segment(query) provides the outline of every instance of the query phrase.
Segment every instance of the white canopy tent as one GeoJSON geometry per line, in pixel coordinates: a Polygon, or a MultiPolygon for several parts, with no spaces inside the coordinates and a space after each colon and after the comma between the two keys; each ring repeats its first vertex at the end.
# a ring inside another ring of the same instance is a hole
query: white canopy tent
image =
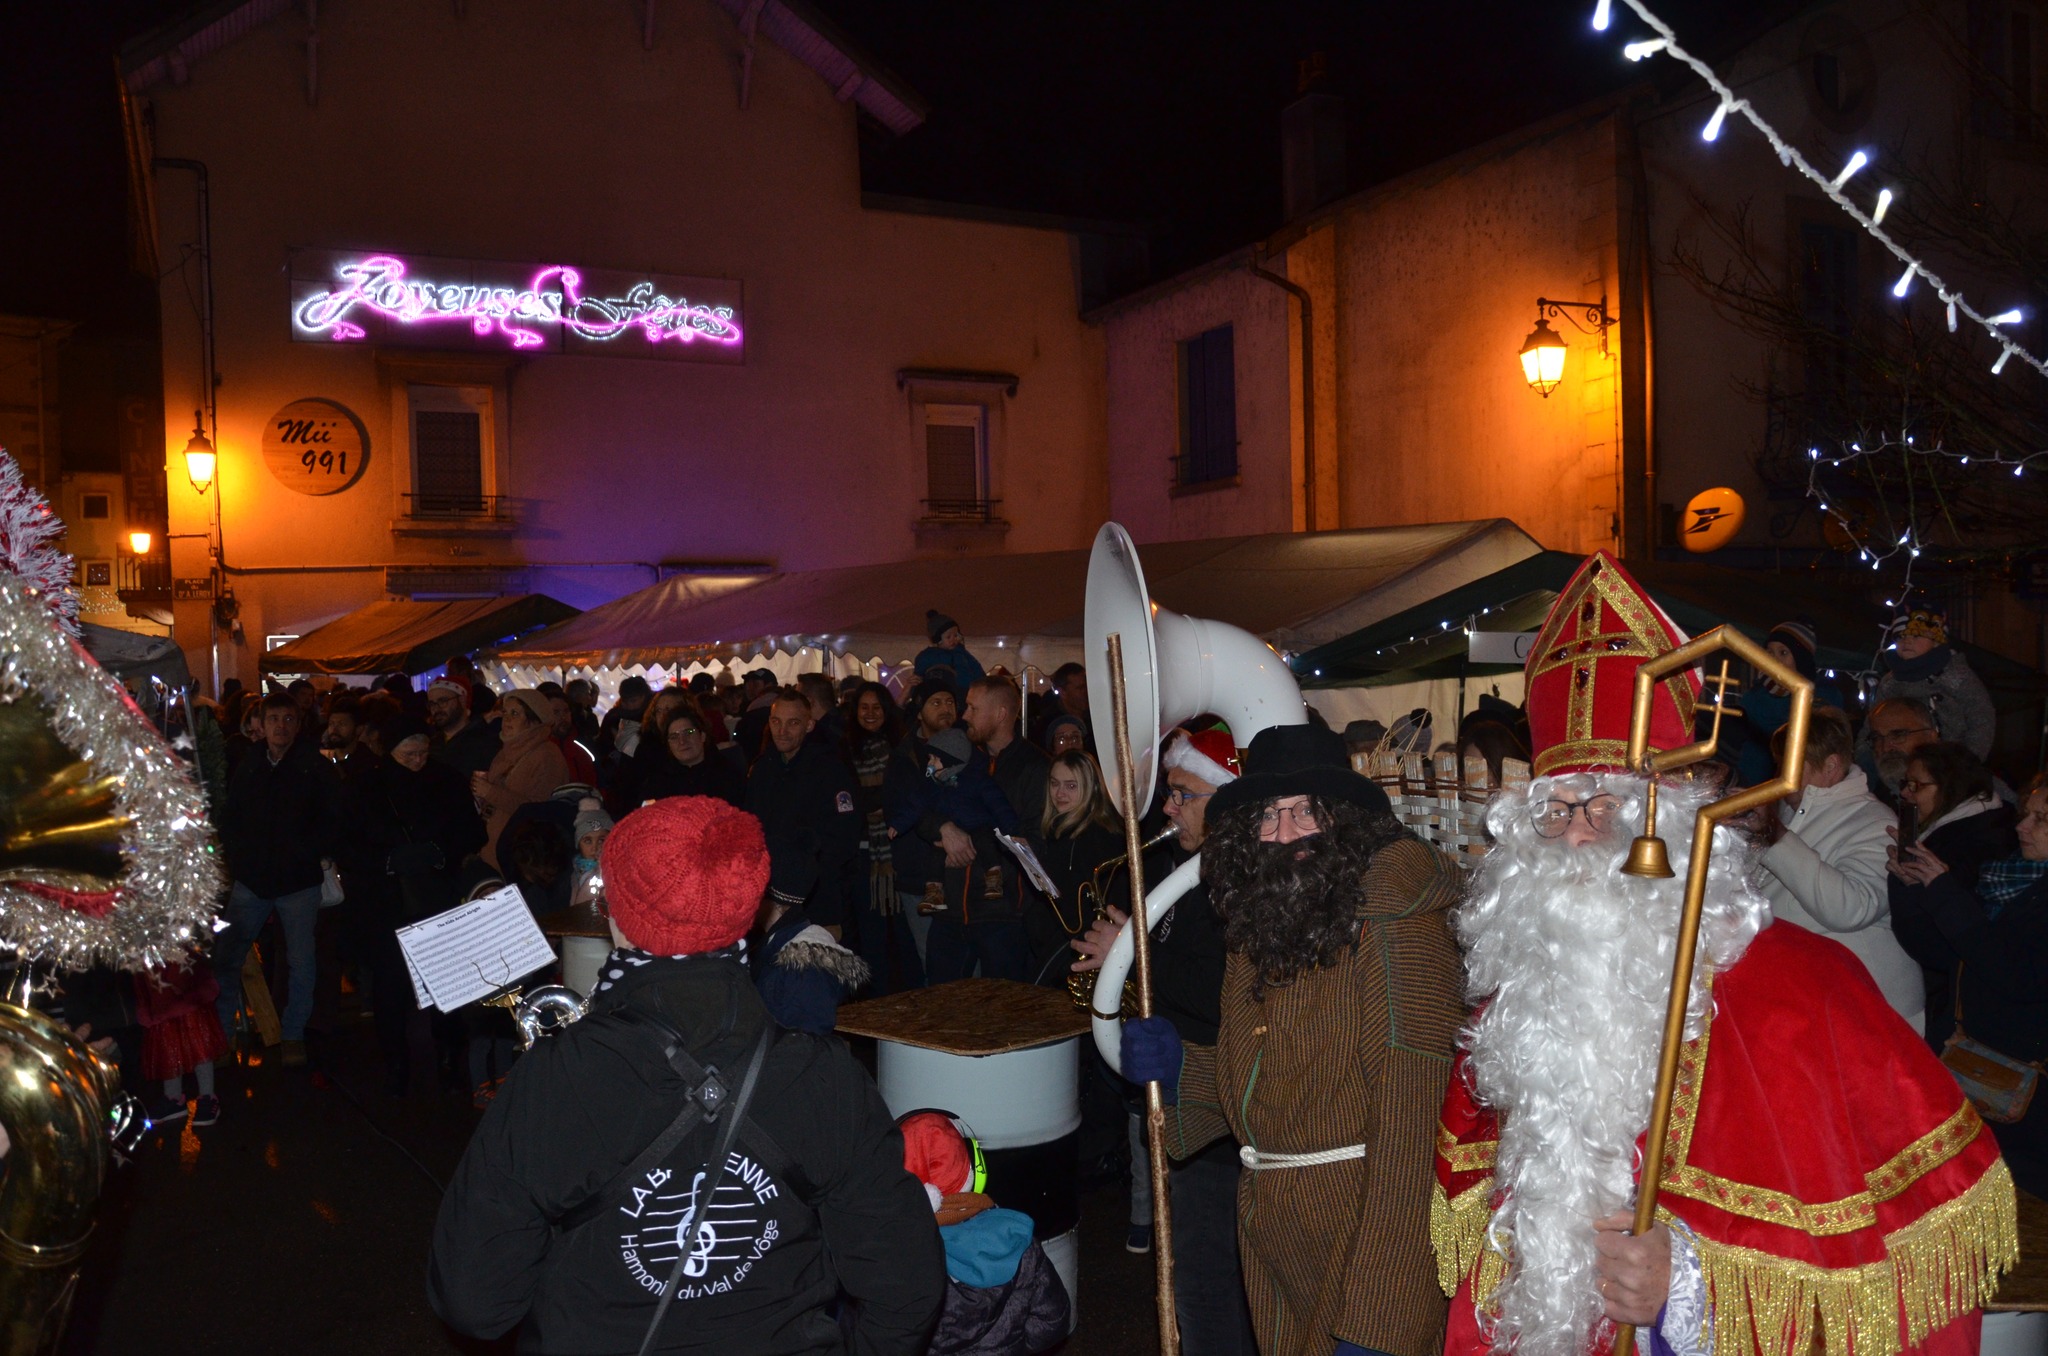
{"type": "MultiPolygon", "coordinates": [[[[884,564],[754,576],[679,575],[521,639],[483,656],[507,680],[526,686],[545,678],[592,677],[608,699],[623,676],[638,672],[661,684],[699,671],[767,667],[785,679],[805,670],[885,678],[903,670],[926,645],[925,611],[933,607],[958,620],[972,650],[985,665],[1036,675],[1081,658],[1086,549],[1032,554],[927,558],[884,564]]],[[[1223,538],[1140,546],[1140,555],[1154,600],[1163,607],[1240,626],[1289,654],[1318,646],[1535,554],[1541,547],[1510,521],[1495,519],[1420,526],[1223,538]]]]}

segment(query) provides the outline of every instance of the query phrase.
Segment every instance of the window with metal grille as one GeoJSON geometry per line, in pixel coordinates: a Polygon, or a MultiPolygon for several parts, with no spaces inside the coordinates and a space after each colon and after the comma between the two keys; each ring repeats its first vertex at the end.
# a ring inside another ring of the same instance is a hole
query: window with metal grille
{"type": "Polygon", "coordinates": [[[90,520],[102,520],[110,518],[110,495],[102,493],[86,493],[81,496],[81,517],[90,520]]]}
{"type": "Polygon", "coordinates": [[[489,390],[451,387],[415,386],[411,388],[413,460],[413,493],[409,496],[411,513],[416,516],[488,516],[492,507],[486,484],[485,455],[490,434],[484,412],[489,409],[489,390]]]}
{"type": "Polygon", "coordinates": [[[1177,484],[1187,486],[1233,479],[1238,475],[1233,329],[1225,324],[1178,343],[1178,372],[1180,395],[1179,455],[1175,459],[1177,484]]]}
{"type": "Polygon", "coordinates": [[[986,516],[991,509],[987,489],[985,438],[985,410],[979,405],[935,405],[924,405],[928,515],[938,517],[986,516]]]}

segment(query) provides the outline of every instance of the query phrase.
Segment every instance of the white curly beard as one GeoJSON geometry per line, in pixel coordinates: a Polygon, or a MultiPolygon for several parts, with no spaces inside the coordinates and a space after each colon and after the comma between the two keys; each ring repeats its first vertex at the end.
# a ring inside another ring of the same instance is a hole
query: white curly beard
{"type": "MultiPolygon", "coordinates": [[[[1592,1221],[1632,1202],[1637,1140],[1649,1123],[1694,813],[1715,794],[1689,785],[1659,786],[1660,826],[1670,849],[1675,879],[1643,879],[1618,871],[1641,821],[1646,780],[1622,773],[1539,779],[1525,791],[1500,793],[1487,809],[1496,845],[1484,860],[1453,922],[1466,953],[1470,999],[1485,1008],[1465,1035],[1477,1098],[1502,1116],[1495,1177],[1507,1196],[1490,1224],[1490,1237],[1513,1258],[1499,1290],[1491,1349],[1520,1356],[1582,1356],[1602,1319],[1592,1221]],[[1621,798],[1623,810],[1604,839],[1577,850],[1535,834],[1529,810],[1560,790],[1579,800],[1601,790],[1621,798]]],[[[1717,831],[1688,1011],[1688,1039],[1705,1030],[1711,974],[1732,965],[1771,918],[1767,901],[1748,882],[1750,851],[1726,828],[1717,831]]]]}

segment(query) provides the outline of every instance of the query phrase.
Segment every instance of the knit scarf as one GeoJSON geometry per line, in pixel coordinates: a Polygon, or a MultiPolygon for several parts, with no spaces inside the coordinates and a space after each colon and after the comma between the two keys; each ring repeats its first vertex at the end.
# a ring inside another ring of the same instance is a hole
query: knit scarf
{"type": "Polygon", "coordinates": [[[1953,649],[1947,645],[1938,645],[1917,658],[1907,659],[1894,652],[1887,652],[1883,658],[1885,666],[1893,677],[1906,682],[1926,681],[1940,674],[1947,666],[1953,656],[1953,649]]]}
{"type": "Polygon", "coordinates": [[[853,759],[853,768],[860,787],[877,794],[867,798],[873,802],[867,813],[865,845],[870,862],[869,895],[872,907],[883,916],[893,915],[901,909],[894,882],[891,843],[880,793],[893,752],[886,741],[872,736],[861,744],[853,759]]]}
{"type": "Polygon", "coordinates": [[[715,952],[668,956],[661,956],[632,946],[619,946],[613,950],[600,971],[600,978],[589,997],[606,992],[629,973],[650,965],[669,965],[702,956],[713,958],[734,958],[746,964],[746,945],[743,939],[730,946],[715,952]]]}
{"type": "Polygon", "coordinates": [[[1980,869],[1976,891],[1987,918],[1996,918],[2003,908],[2022,897],[2048,874],[2048,860],[2035,861],[2015,856],[1984,864],[1980,869]]]}

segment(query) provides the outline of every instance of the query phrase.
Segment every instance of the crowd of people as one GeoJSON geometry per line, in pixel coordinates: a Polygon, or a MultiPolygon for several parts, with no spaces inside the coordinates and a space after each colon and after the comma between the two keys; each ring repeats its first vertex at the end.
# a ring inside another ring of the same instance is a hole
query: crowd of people
{"type": "MultiPolygon", "coordinates": [[[[587,679],[497,691],[463,658],[419,688],[397,673],[367,688],[300,680],[259,693],[231,680],[218,703],[193,703],[199,755],[233,885],[205,974],[186,974],[178,991],[205,992],[220,1025],[199,1044],[216,1054],[252,1021],[243,990],[245,962],[258,939],[277,991],[278,1059],[289,1068],[319,1061],[348,991],[372,1014],[391,1092],[457,1087],[486,1106],[510,1065],[512,1031],[502,1010],[474,1006],[452,1016],[416,1014],[395,929],[511,884],[540,918],[593,901],[604,839],[630,811],[673,798],[710,797],[751,813],[762,823],[774,869],[755,927],[758,975],[785,1026],[827,1032],[847,995],[875,996],[974,974],[1063,985],[1082,919],[1074,888],[1123,845],[1088,744],[1085,670],[1068,664],[1022,722],[1024,697],[1012,676],[985,672],[950,621],[934,613],[932,639],[903,698],[878,682],[807,673],[784,685],[766,668],[654,687],[629,675],[601,714],[598,688],[587,679]],[[1066,897],[1055,903],[1034,890],[998,832],[1038,846],[1066,897]]],[[[212,1055],[166,1073],[152,1113],[165,1122],[189,1109],[201,1125],[221,1114],[210,1085],[212,1055]],[[188,1108],[179,1078],[207,1079],[202,1097],[188,1108]]]]}
{"type": "MultiPolygon", "coordinates": [[[[1933,609],[1915,610],[1857,714],[1819,671],[1813,628],[1791,621],[1770,632],[1770,653],[1817,685],[1800,793],[1750,816],[1718,840],[1687,1032],[1693,1072],[1665,1223],[1638,1237],[1628,1217],[1675,943],[1677,886],[1618,873],[1642,810],[1644,779],[1618,770],[1635,665],[1678,640],[1610,559],[1592,559],[1539,636],[1525,708],[1485,699],[1444,748],[1534,779],[1495,793],[1486,816],[1494,846],[1474,873],[1401,828],[1383,789],[1355,769],[1360,730],[1283,724],[1240,744],[1214,717],[1192,718],[1163,742],[1161,794],[1143,826],[1151,882],[1202,852],[1202,881],[1153,925],[1154,1016],[1125,1022],[1119,1070],[1090,1057],[1077,1175],[1130,1178],[1129,1249],[1173,1248],[1177,1321],[1188,1353],[1576,1356],[1633,1323],[1682,1356],[1822,1347],[1849,1356],[1848,1336],[1828,1329],[1829,1267],[1863,1279],[1926,1217],[1950,1221],[1911,1265],[1956,1278],[1939,1294],[1902,1290],[1893,1319],[1857,1330],[1854,1356],[1966,1348],[2002,1251],[2000,1183],[2048,1194],[2048,1115],[2028,1102],[2048,1036],[2048,781],[2013,790],[1989,770],[1993,708],[1933,609]],[[1726,1193],[1782,1198],[1790,1220],[1884,1176],[1871,1209],[1794,1238],[1726,1193]],[[1137,1089],[1154,1081],[1168,1100],[1166,1181],[1147,1172],[1137,1089]],[[1816,1269],[1801,1297],[1762,1308],[1771,1258],[1816,1269]],[[1173,1238],[1151,1237],[1153,1192],[1171,1194],[1173,1238]]],[[[522,1351],[631,1350],[673,1302],[707,1315],[692,1341],[745,1332],[759,1351],[1035,1352],[1059,1339],[1069,1312],[1029,1222],[984,1196],[971,1126],[893,1119],[833,1031],[840,1003],[981,975],[1062,988],[1091,979],[1128,919],[1125,835],[1094,753],[1086,670],[1068,664],[1027,705],[1015,677],[977,662],[952,620],[936,610],[909,688],[760,670],[663,686],[627,677],[605,711],[590,681],[495,691],[463,660],[427,684],[228,693],[192,729],[233,883],[209,962],[137,983],[159,1118],[217,1119],[212,1063],[248,1021],[244,962],[261,941],[281,994],[280,1061],[318,1064],[346,984],[371,1012],[391,1089],[459,1089],[487,1112],[441,1211],[430,1289],[438,1312],[464,1333],[520,1332],[522,1351]],[[614,944],[583,1021],[515,1061],[501,1010],[417,1013],[393,929],[509,884],[540,917],[595,906],[614,944]],[[1027,845],[1055,886],[1036,889],[1010,844],[1027,845]]],[[[1778,771],[1792,694],[1772,681],[1746,692],[1715,764],[1666,789],[1665,821],[1778,771]]],[[[1654,745],[1688,743],[1712,708],[1676,681],[1655,708],[1654,745]]],[[[1387,739],[1429,740],[1422,714],[1387,739]]]]}

